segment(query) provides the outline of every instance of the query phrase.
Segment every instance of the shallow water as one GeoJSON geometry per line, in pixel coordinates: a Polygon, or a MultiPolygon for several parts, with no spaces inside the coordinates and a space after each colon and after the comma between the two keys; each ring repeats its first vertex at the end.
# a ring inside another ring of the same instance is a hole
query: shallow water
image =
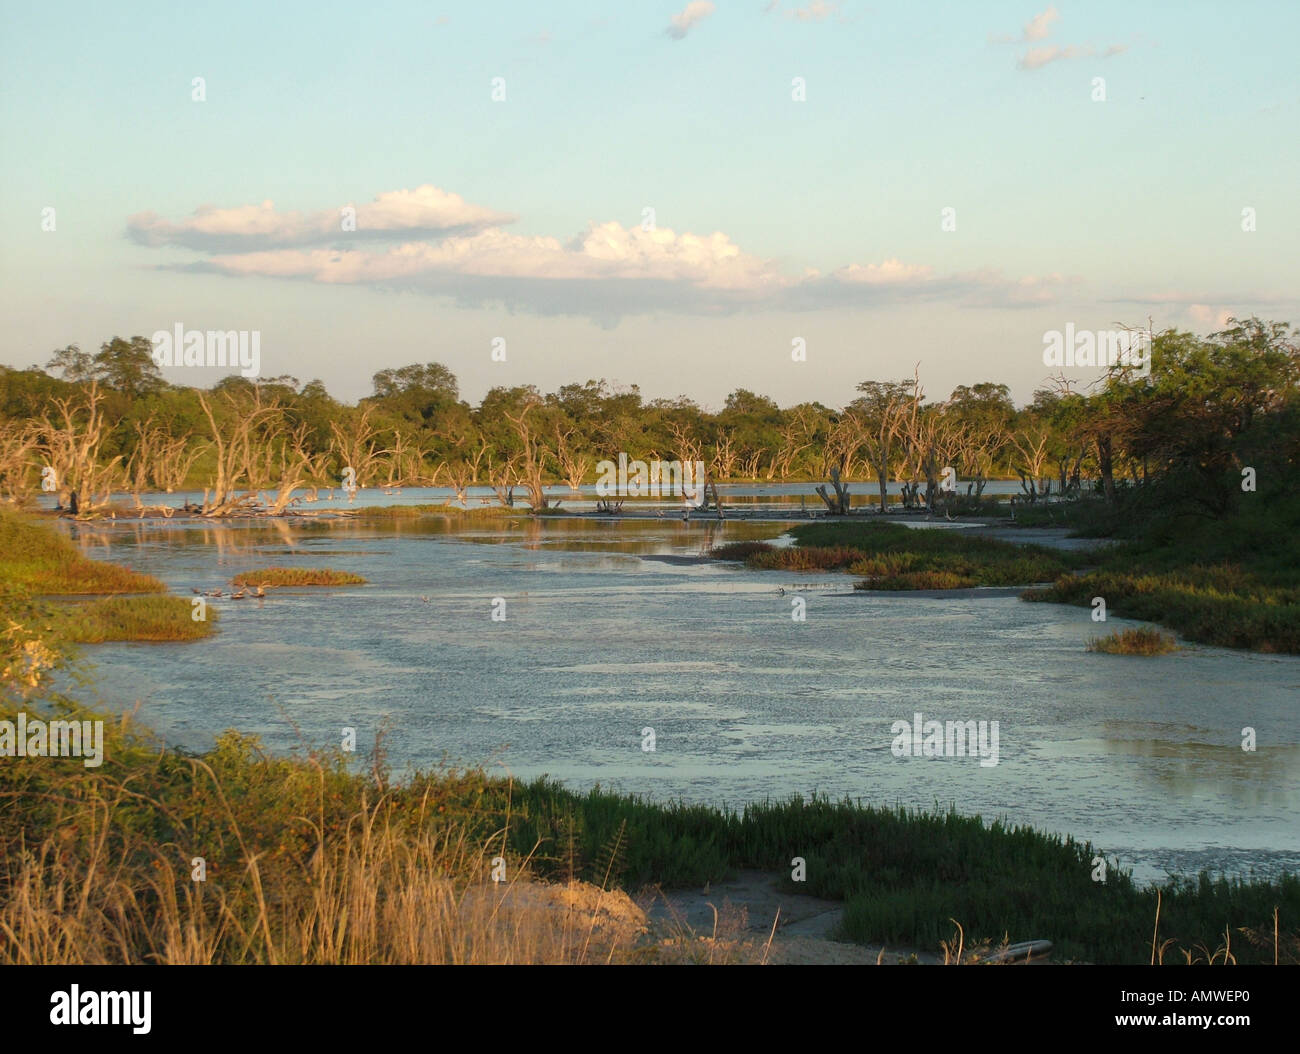
{"type": "Polygon", "coordinates": [[[341,727],[356,727],[359,751],[369,751],[380,728],[393,767],[456,761],[656,796],[730,805],[812,791],[919,807],[947,805],[1085,839],[1143,880],[1205,868],[1236,873],[1300,870],[1300,732],[1296,728],[1300,659],[1200,647],[1153,659],[1086,654],[1083,646],[1099,629],[1086,609],[1024,602],[999,590],[939,598],[851,592],[849,576],[745,571],[734,565],[685,559],[720,541],[772,532],[755,524],[530,520],[520,516],[458,531],[436,519],[382,524],[188,526],[167,521],[70,527],[88,553],[156,574],[177,592],[226,586],[231,574],[262,566],[334,567],[363,574],[370,584],[343,589],[276,591],[267,601],[209,601],[222,612],[218,634],[201,644],[108,644],[89,649],[96,690],[116,710],[141,702],[140,717],[171,742],[198,748],[226,727],[257,734],[274,750],[339,743],[341,727]],[[926,719],[999,722],[998,764],[984,767],[973,757],[895,757],[891,725],[921,712],[926,719]],[[1258,750],[1241,750],[1243,726],[1257,729],[1258,750]],[[793,621],[794,589],[806,603],[806,622],[793,621]],[[495,597],[505,599],[505,622],[490,619],[495,597]],[[642,751],[644,728],[655,730],[655,752],[642,751]]]}

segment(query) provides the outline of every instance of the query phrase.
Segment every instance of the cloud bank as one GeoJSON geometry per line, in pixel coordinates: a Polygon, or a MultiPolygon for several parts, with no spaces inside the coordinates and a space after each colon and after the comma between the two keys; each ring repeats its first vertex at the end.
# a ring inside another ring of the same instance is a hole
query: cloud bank
{"type": "Polygon", "coordinates": [[[1068,281],[1059,275],[1011,279],[992,269],[940,276],[927,265],[887,257],[877,262],[851,263],[825,273],[811,268],[797,275],[743,249],[723,231],[703,234],[594,221],[573,238],[517,234],[503,228],[516,217],[468,203],[462,197],[432,186],[381,193],[371,205],[357,208],[356,231],[343,232],[334,213],[277,212],[271,203],[227,208],[202,207],[189,217],[172,223],[148,212],[130,218],[126,233],[137,243],[152,247],[177,246],[205,254],[201,260],[160,266],[180,270],[417,292],[447,297],[465,306],[504,305],[507,309],[545,315],[582,315],[610,325],[624,315],[652,313],[723,314],[744,310],[861,308],[927,300],[947,300],[971,307],[1026,307],[1053,301],[1068,281]]]}

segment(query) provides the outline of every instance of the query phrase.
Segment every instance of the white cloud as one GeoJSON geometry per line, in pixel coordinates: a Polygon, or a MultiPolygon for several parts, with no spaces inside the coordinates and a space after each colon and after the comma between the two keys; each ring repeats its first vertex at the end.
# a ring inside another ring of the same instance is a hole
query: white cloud
{"type": "Polygon", "coordinates": [[[1091,55],[1095,53],[1092,48],[1073,45],[1063,47],[1049,45],[1029,49],[1019,60],[1019,68],[1026,70],[1037,69],[1055,61],[1091,55]]]}
{"type": "Polygon", "coordinates": [[[128,218],[128,235],[138,243],[155,246],[168,244],[209,251],[251,250],[315,244],[345,239],[437,236],[495,227],[513,221],[513,216],[468,203],[460,196],[429,185],[380,193],[372,203],[355,207],[356,232],[344,232],[341,209],[307,213],[277,211],[272,201],[230,208],[202,205],[189,217],[173,224],[148,211],[128,218]]]}
{"type": "Polygon", "coordinates": [[[833,272],[833,276],[843,282],[870,284],[889,284],[928,279],[933,271],[929,266],[905,264],[896,259],[891,258],[878,265],[874,264],[863,265],[850,264],[833,272]]]}
{"type": "Polygon", "coordinates": [[[1210,305],[1198,303],[1188,305],[1186,313],[1193,323],[1198,327],[1207,332],[1218,332],[1226,329],[1229,319],[1233,317],[1233,312],[1227,309],[1217,308],[1210,305]]]}
{"type": "Polygon", "coordinates": [[[787,13],[788,17],[801,21],[823,21],[838,11],[841,5],[839,0],[811,0],[804,8],[797,8],[787,13]]]}
{"type": "Polygon", "coordinates": [[[878,263],[851,263],[825,274],[812,270],[794,276],[773,262],[746,252],[725,233],[698,234],[661,228],[648,231],[614,222],[593,223],[572,239],[510,233],[499,225],[473,226],[494,215],[434,187],[384,193],[358,214],[357,234],[319,238],[322,216],[337,224],[334,214],[276,213],[270,203],[222,210],[202,209],[181,223],[132,217],[131,234],[148,245],[183,245],[207,252],[205,259],[175,269],[318,283],[421,291],[471,305],[497,304],[537,314],[583,315],[611,324],[623,315],[648,313],[717,314],[742,310],[856,308],[911,301],[947,299],[967,307],[1023,307],[1055,299],[1061,277],[1009,279],[994,271],[936,277],[931,267],[889,257],[878,263]],[[401,234],[402,244],[377,245],[382,231],[390,241],[401,234]],[[433,238],[418,233],[421,228],[436,228],[433,238]]]}
{"type": "MultiPolygon", "coordinates": [[[[1028,48],[1016,63],[1021,70],[1037,70],[1055,61],[1099,55],[1094,45],[1044,45],[1028,48]]],[[[1027,43],[1045,40],[1052,33],[1052,24],[1060,20],[1060,13],[1054,6],[1050,6],[1034,16],[1024,25],[1020,41],[1027,43]]],[[[1125,52],[1129,46],[1125,44],[1111,44],[1100,53],[1100,57],[1107,58],[1125,52]]],[[[989,42],[993,44],[1006,44],[1014,42],[1014,37],[1006,34],[989,34],[989,42]]]]}
{"type": "Polygon", "coordinates": [[[1050,33],[1050,27],[1053,22],[1059,20],[1060,16],[1056,8],[1052,6],[1035,16],[1024,26],[1023,41],[1035,41],[1045,39],[1050,33]]]}
{"type": "Polygon", "coordinates": [[[675,40],[681,40],[686,36],[690,29],[715,11],[715,4],[709,0],[690,0],[682,11],[672,16],[666,33],[675,40]]]}

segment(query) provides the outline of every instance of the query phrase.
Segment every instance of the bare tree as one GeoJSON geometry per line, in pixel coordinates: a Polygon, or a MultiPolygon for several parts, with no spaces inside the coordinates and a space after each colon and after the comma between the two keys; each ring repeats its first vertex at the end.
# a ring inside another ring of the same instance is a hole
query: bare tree
{"type": "Polygon", "coordinates": [[[357,486],[365,487],[371,479],[374,470],[392,454],[391,450],[381,448],[377,442],[381,431],[370,422],[374,407],[368,405],[361,410],[360,414],[341,426],[336,422],[329,422],[332,435],[331,450],[339,457],[340,469],[352,468],[357,486]]]}
{"type": "Polygon", "coordinates": [[[879,506],[882,513],[887,512],[887,486],[900,446],[906,442],[910,428],[915,421],[921,393],[918,381],[914,378],[910,391],[906,382],[864,382],[858,385],[858,391],[865,393],[853,404],[853,413],[845,414],[856,433],[856,443],[865,451],[865,459],[877,477],[879,492],[879,506]]]}
{"type": "Polygon", "coordinates": [[[704,445],[702,440],[688,424],[670,419],[667,423],[667,429],[671,438],[673,452],[677,455],[677,459],[683,463],[692,465],[703,461],[703,453],[704,445]]]}
{"type": "Polygon", "coordinates": [[[439,471],[447,475],[449,484],[454,492],[453,497],[448,499],[447,504],[458,501],[468,509],[468,489],[475,477],[474,465],[463,459],[454,459],[449,461],[441,463],[434,477],[436,481],[439,471]]]}
{"type": "Polygon", "coordinates": [[[814,445],[818,426],[816,415],[809,406],[802,405],[794,409],[793,415],[783,425],[781,431],[781,444],[773,455],[768,467],[766,478],[770,481],[778,477],[782,480],[788,479],[791,474],[794,463],[800,454],[814,445]]]}
{"type": "Polygon", "coordinates": [[[529,504],[534,512],[547,508],[547,499],[544,493],[544,475],[551,453],[546,446],[538,429],[529,416],[541,406],[540,399],[530,396],[516,414],[504,410],[504,415],[513,427],[520,444],[520,449],[513,459],[514,465],[515,481],[523,485],[527,491],[529,504]]]}
{"type": "Polygon", "coordinates": [[[293,492],[311,481],[324,475],[330,452],[311,453],[308,447],[309,429],[306,423],[301,423],[286,435],[279,436],[279,467],[276,494],[268,510],[271,515],[281,515],[294,501],[293,492]]]}
{"type": "Polygon", "coordinates": [[[735,446],[733,433],[731,429],[724,428],[719,430],[715,443],[715,452],[710,464],[711,473],[724,480],[731,479],[736,465],[740,457],[740,452],[735,446]]]}
{"type": "Polygon", "coordinates": [[[28,421],[6,420],[0,423],[0,495],[7,503],[18,505],[26,503],[35,492],[32,470],[40,444],[40,433],[37,427],[28,421]]]}
{"type": "Polygon", "coordinates": [[[39,426],[40,446],[57,483],[60,503],[75,513],[88,513],[108,504],[115,485],[120,481],[121,454],[106,461],[102,458],[107,429],[102,406],[104,395],[93,380],[89,387],[78,394],[52,401],[57,413],[52,417],[48,414],[43,417],[39,426]]]}
{"type": "Polygon", "coordinates": [[[847,484],[841,482],[840,474],[838,468],[832,467],[830,471],[831,483],[835,496],[833,500],[829,495],[825,484],[818,485],[815,490],[827,506],[829,515],[848,515],[850,510],[850,496],[847,484]]]}
{"type": "Polygon", "coordinates": [[[1013,466],[1020,477],[1022,491],[1028,501],[1033,502],[1050,494],[1051,481],[1043,475],[1048,456],[1048,445],[1052,430],[1045,424],[1033,424],[1011,435],[1011,443],[1017,456],[1013,466]]]}
{"type": "Polygon", "coordinates": [[[155,417],[152,413],[144,421],[135,421],[136,443],[126,465],[126,474],[136,508],[143,512],[146,508],[141,499],[141,494],[150,487],[170,493],[182,486],[194,464],[203,451],[201,444],[189,449],[189,437],[185,435],[175,436],[155,423],[155,417]]]}
{"type": "Polygon", "coordinates": [[[562,473],[562,477],[574,493],[578,492],[583,481],[592,467],[592,457],[587,454],[579,454],[573,447],[571,441],[577,430],[573,428],[564,429],[558,421],[554,427],[555,441],[554,453],[562,473]]]}
{"type": "Polygon", "coordinates": [[[200,391],[198,398],[208,424],[216,458],[215,476],[211,488],[204,487],[202,515],[210,517],[224,517],[256,504],[256,476],[260,474],[253,465],[260,451],[256,432],[260,425],[278,409],[273,406],[263,404],[258,390],[251,405],[245,405],[229,393],[225,394],[229,412],[227,423],[219,424],[208,396],[200,391]],[[239,494],[241,480],[245,494],[239,494]]]}

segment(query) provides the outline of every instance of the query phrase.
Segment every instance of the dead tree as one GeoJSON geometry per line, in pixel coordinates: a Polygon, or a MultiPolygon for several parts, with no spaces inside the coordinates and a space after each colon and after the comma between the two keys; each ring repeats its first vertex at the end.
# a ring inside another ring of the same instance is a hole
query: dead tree
{"type": "Polygon", "coordinates": [[[514,428],[520,444],[520,450],[513,460],[515,467],[515,481],[526,489],[530,508],[535,512],[546,509],[548,502],[544,492],[544,475],[550,453],[533,421],[529,419],[531,413],[541,405],[539,399],[531,398],[526,401],[516,415],[505,410],[504,415],[514,428]]]}
{"type": "Polygon", "coordinates": [[[102,406],[104,395],[93,380],[88,389],[77,395],[51,401],[57,412],[54,417],[45,414],[39,426],[40,446],[55,480],[60,504],[76,515],[84,515],[108,504],[115,486],[119,483],[122,455],[117,455],[107,461],[102,460],[107,429],[102,406]]]}
{"type": "Polygon", "coordinates": [[[804,405],[795,409],[793,419],[786,422],[782,429],[780,447],[773,455],[768,467],[766,478],[770,481],[778,477],[782,480],[788,479],[797,457],[815,444],[818,424],[814,413],[804,405]]]}
{"type": "Polygon", "coordinates": [[[849,515],[850,499],[848,484],[841,482],[838,468],[831,468],[830,473],[831,480],[830,484],[834,491],[834,499],[829,495],[826,484],[820,484],[814,489],[827,506],[829,515],[849,515]]]}
{"type": "Polygon", "coordinates": [[[507,459],[498,466],[489,454],[486,472],[489,486],[491,486],[502,506],[513,507],[514,501],[515,466],[518,455],[507,459]]]}
{"type": "Polygon", "coordinates": [[[577,429],[562,429],[559,423],[555,424],[555,458],[559,465],[563,480],[574,493],[578,492],[592,465],[591,455],[577,453],[571,444],[571,438],[577,429]]]}
{"type": "Polygon", "coordinates": [[[332,435],[330,450],[338,456],[340,472],[351,467],[356,486],[363,487],[371,480],[374,469],[392,455],[393,451],[379,447],[377,441],[381,431],[370,422],[374,406],[366,406],[357,417],[342,426],[335,422],[329,422],[332,435]]]}
{"type": "Polygon", "coordinates": [[[1032,503],[1050,494],[1051,481],[1044,478],[1044,468],[1047,461],[1047,447],[1051,432],[1044,424],[1040,426],[1027,428],[1013,435],[1011,441],[1018,457],[1014,467],[1021,479],[1021,487],[1025,500],[1032,503]]]}
{"type": "Polygon", "coordinates": [[[126,465],[126,474],[136,508],[143,514],[149,508],[170,509],[170,506],[145,507],[140,495],[150,487],[170,493],[182,486],[195,462],[203,452],[202,445],[187,450],[189,437],[185,435],[175,436],[154,423],[154,415],[150,414],[144,421],[135,421],[134,426],[137,436],[133,451],[126,465]]]}
{"type": "Polygon", "coordinates": [[[0,423],[0,500],[15,505],[26,504],[35,493],[34,474],[32,470],[36,463],[40,440],[38,428],[29,421],[6,420],[0,423]]]}
{"type": "Polygon", "coordinates": [[[199,402],[207,420],[216,457],[215,475],[210,488],[205,486],[201,514],[213,518],[226,517],[257,504],[255,480],[259,472],[255,464],[263,450],[259,447],[257,432],[266,419],[278,411],[278,407],[263,405],[258,391],[251,405],[244,405],[227,392],[226,397],[229,412],[227,421],[219,424],[211,403],[205,393],[199,393],[199,402]],[[242,480],[244,494],[240,493],[242,480]]]}
{"type": "Polygon", "coordinates": [[[309,429],[306,423],[301,423],[291,432],[279,437],[279,478],[275,496],[268,510],[270,515],[279,516],[294,502],[293,491],[304,487],[307,483],[324,475],[330,451],[312,453],[308,448],[309,429]]]}
{"type": "MultiPolygon", "coordinates": [[[[671,438],[673,452],[677,454],[677,458],[683,465],[688,464],[693,466],[703,460],[703,452],[704,446],[702,440],[697,437],[689,426],[677,421],[669,420],[666,425],[671,438]]],[[[656,457],[658,452],[652,452],[656,457]]]]}
{"type": "Polygon", "coordinates": [[[448,479],[448,483],[454,493],[448,500],[446,504],[450,505],[454,501],[458,501],[468,509],[468,489],[475,476],[474,466],[463,458],[441,463],[435,473],[434,480],[438,478],[439,473],[445,473],[448,479]]]}

